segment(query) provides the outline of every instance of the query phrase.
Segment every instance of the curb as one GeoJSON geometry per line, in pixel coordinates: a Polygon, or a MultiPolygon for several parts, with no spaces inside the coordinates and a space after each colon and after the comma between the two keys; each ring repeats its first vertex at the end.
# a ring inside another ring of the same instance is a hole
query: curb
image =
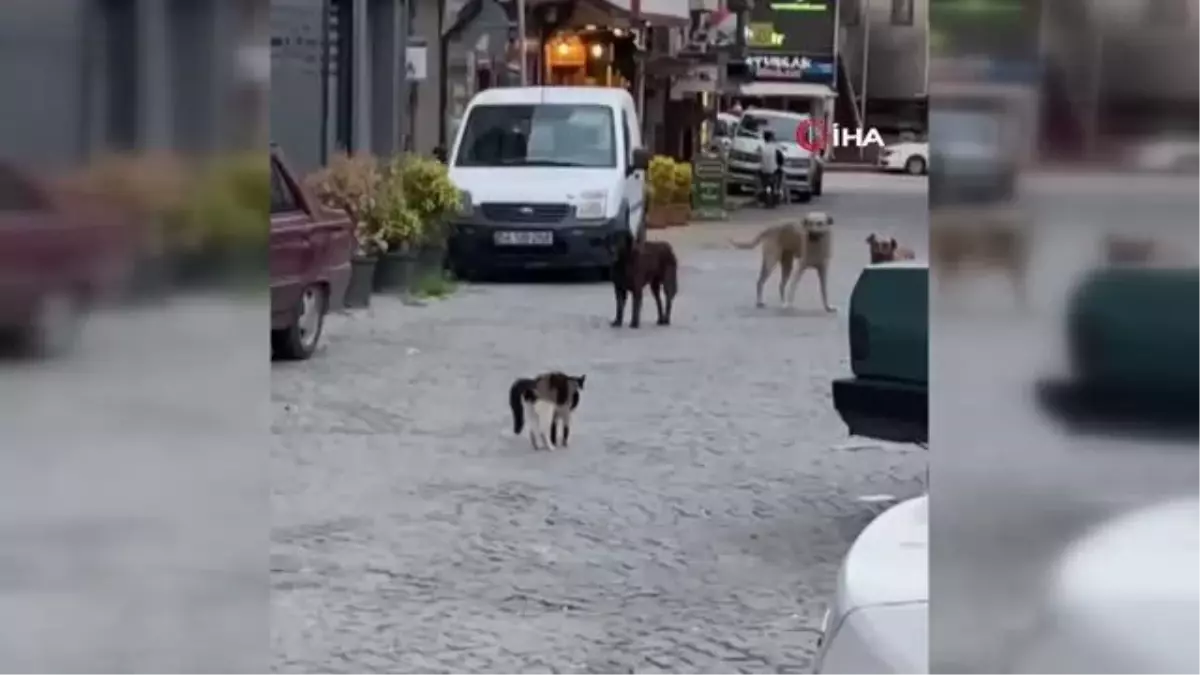
{"type": "Polygon", "coordinates": [[[825,165],[824,170],[828,172],[868,172],[875,173],[880,171],[877,165],[870,163],[848,163],[829,163],[825,165]]]}

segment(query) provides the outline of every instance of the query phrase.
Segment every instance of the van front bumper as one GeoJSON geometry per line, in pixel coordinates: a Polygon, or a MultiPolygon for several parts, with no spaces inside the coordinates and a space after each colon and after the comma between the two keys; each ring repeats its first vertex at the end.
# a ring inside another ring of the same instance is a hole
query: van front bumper
{"type": "Polygon", "coordinates": [[[928,395],[926,386],[915,384],[867,378],[845,378],[832,381],[832,395],[835,408],[851,435],[900,443],[928,443],[928,395]]]}
{"type": "Polygon", "coordinates": [[[592,223],[568,220],[561,223],[547,224],[482,222],[478,220],[464,221],[455,224],[448,243],[448,251],[451,263],[455,269],[467,271],[550,269],[577,269],[610,267],[614,261],[618,242],[629,233],[623,218],[613,218],[606,221],[592,223]],[[522,244],[516,245],[500,243],[497,238],[503,233],[538,233],[551,238],[549,244],[522,244]]]}

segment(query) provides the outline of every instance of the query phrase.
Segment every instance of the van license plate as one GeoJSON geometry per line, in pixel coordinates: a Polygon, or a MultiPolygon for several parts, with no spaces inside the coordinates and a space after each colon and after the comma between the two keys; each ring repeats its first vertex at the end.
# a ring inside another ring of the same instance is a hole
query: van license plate
{"type": "Polygon", "coordinates": [[[503,246],[549,246],[553,245],[553,232],[549,231],[502,231],[494,233],[494,241],[496,245],[503,246]]]}

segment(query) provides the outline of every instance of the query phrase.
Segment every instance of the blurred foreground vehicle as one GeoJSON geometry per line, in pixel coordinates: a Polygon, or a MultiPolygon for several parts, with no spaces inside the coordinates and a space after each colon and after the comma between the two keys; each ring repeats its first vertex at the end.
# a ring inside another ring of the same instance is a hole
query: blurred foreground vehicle
{"type": "Polygon", "coordinates": [[[1200,140],[1195,135],[1173,134],[1150,139],[1134,145],[1128,150],[1128,156],[1134,168],[1142,171],[1172,173],[1194,173],[1200,170],[1200,140]]]}
{"type": "Polygon", "coordinates": [[[1086,278],[1072,297],[1068,314],[1067,339],[1072,369],[1067,377],[1047,378],[1037,385],[1038,400],[1044,409],[1072,431],[1108,435],[1165,436],[1194,441],[1198,424],[1200,356],[1200,332],[1194,314],[1200,301],[1200,284],[1196,269],[1142,266],[1099,269],[1086,278]]]}
{"type": "Polygon", "coordinates": [[[1045,609],[1028,647],[1015,656],[1014,673],[1081,672],[1096,673],[1200,673],[1200,658],[1195,638],[1200,630],[1200,527],[1200,499],[1184,497],[1123,514],[1097,527],[1068,546],[1050,575],[1045,609]]]}
{"type": "Polygon", "coordinates": [[[323,208],[316,199],[306,193],[300,181],[291,173],[283,156],[276,148],[272,148],[270,163],[270,245],[269,258],[271,297],[271,342],[273,357],[290,360],[302,360],[311,357],[318,346],[327,311],[342,307],[351,272],[351,258],[354,248],[353,229],[349,215],[323,208]]]}
{"type": "MultiPolygon", "coordinates": [[[[869,524],[856,539],[842,563],[833,605],[826,613],[814,673],[924,673],[929,671],[928,644],[928,494],[894,505],[869,524]]],[[[833,382],[834,404],[851,434],[879,440],[925,444],[928,436],[928,266],[920,262],[880,263],[864,269],[852,293],[850,311],[850,352],[854,377],[833,382]]]]}
{"type": "Polygon", "coordinates": [[[928,540],[929,507],[927,494],[894,505],[880,515],[861,532],[848,552],[840,570],[834,605],[827,611],[823,624],[819,651],[815,662],[814,673],[929,673],[928,643],[929,639],[928,540]]]}
{"type": "Polygon", "coordinates": [[[850,357],[853,377],[835,380],[831,385],[834,405],[852,435],[901,443],[926,443],[928,438],[928,265],[922,262],[906,261],[870,265],[863,270],[851,294],[849,323],[850,357]]]}
{"type": "Polygon", "coordinates": [[[14,342],[20,352],[38,356],[56,356],[70,349],[78,336],[85,314],[124,282],[132,261],[134,246],[133,230],[85,197],[21,172],[15,166],[0,163],[0,336],[14,342]]]}

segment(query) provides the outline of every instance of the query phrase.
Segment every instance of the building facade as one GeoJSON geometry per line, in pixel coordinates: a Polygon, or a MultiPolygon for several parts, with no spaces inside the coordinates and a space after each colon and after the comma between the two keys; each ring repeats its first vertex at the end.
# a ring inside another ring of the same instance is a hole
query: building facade
{"type": "Polygon", "coordinates": [[[841,76],[840,93],[848,109],[841,112],[840,123],[877,127],[886,134],[925,133],[930,67],[930,41],[929,0],[841,0],[838,34],[838,50],[841,76]]]}
{"type": "Polygon", "coordinates": [[[6,0],[0,3],[0,86],[6,93],[0,106],[0,152],[6,160],[33,167],[49,169],[78,165],[103,152],[169,150],[192,154],[248,147],[266,139],[267,105],[266,32],[267,0],[213,0],[198,3],[173,0],[6,0]]]}

